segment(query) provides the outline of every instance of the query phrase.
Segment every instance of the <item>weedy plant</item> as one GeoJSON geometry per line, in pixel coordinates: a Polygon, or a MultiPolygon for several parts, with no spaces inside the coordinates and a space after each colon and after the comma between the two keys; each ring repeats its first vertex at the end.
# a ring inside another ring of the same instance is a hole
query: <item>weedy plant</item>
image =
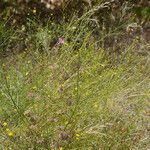
{"type": "MultiPolygon", "coordinates": [[[[150,94],[149,87],[149,55],[141,55],[136,52],[136,41],[133,41],[130,45],[126,45],[126,49],[117,54],[109,53],[107,48],[103,47],[103,43],[97,44],[98,42],[93,35],[93,30],[89,27],[90,17],[93,13],[94,9],[78,19],[65,24],[63,26],[49,22],[44,27],[38,24],[33,25],[35,30],[28,32],[26,47],[25,51],[0,60],[0,128],[0,149],[27,150],[49,150],[57,149],[61,150],[88,149],[107,149],[126,150],[131,149],[135,150],[139,149],[144,150],[148,149],[149,145],[149,98],[150,94]],[[52,38],[54,40],[51,44],[52,38]]],[[[32,30],[32,22],[30,26],[32,30]]]]}

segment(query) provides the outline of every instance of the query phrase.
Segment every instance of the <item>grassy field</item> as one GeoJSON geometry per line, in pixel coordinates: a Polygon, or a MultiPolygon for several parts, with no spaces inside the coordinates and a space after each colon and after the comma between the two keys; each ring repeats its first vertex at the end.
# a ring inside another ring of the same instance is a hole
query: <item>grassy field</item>
{"type": "MultiPolygon", "coordinates": [[[[57,26],[57,30],[60,34],[60,38],[56,45],[49,50],[48,44],[48,39],[54,35],[53,31],[54,29],[52,25],[44,27],[36,27],[37,31],[33,34],[29,33],[30,39],[34,39],[34,47],[29,45],[23,52],[0,59],[0,150],[147,150],[150,148],[149,127],[149,118],[150,78],[149,74],[150,70],[149,59],[149,55],[142,55],[137,52],[136,41],[126,46],[126,50],[118,54],[113,54],[109,53],[103,48],[96,45],[97,41],[90,38],[91,34],[82,23],[78,27],[78,22],[65,25],[61,28],[57,26]],[[44,51],[39,51],[36,47],[44,46],[44,51]],[[71,39],[70,41],[64,40],[68,38],[71,39]]],[[[12,33],[8,32],[7,37],[11,38],[17,35],[19,31],[12,33]]],[[[0,34],[2,39],[6,31],[0,34]]]]}

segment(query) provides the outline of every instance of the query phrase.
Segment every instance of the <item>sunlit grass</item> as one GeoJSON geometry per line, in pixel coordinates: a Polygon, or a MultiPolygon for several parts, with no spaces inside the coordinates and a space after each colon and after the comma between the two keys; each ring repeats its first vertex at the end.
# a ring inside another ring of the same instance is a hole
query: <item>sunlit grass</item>
{"type": "Polygon", "coordinates": [[[103,49],[95,50],[92,46],[88,47],[81,46],[78,52],[64,50],[61,55],[56,55],[55,58],[49,55],[42,57],[40,53],[35,54],[36,61],[33,65],[29,56],[24,57],[25,53],[19,54],[15,58],[4,61],[1,64],[1,72],[0,83],[1,88],[0,97],[1,104],[0,109],[1,119],[1,136],[0,140],[2,149],[8,147],[14,149],[54,149],[128,149],[146,149],[146,143],[148,139],[147,125],[148,121],[147,115],[148,113],[149,83],[148,68],[143,64],[148,60],[145,56],[142,62],[139,61],[138,56],[130,55],[130,51],[126,56],[117,66],[112,65],[109,60],[103,49]]]}
{"type": "MultiPolygon", "coordinates": [[[[93,37],[93,33],[89,27],[89,22],[86,17],[92,13],[95,9],[93,9],[77,20],[61,25],[48,22],[46,26],[38,25],[31,19],[29,25],[32,30],[26,31],[26,48],[19,53],[12,54],[8,57],[0,60],[0,149],[25,150],[52,150],[56,149],[61,150],[110,150],[108,149],[117,150],[144,150],[148,149],[149,139],[148,128],[149,120],[149,100],[150,94],[149,59],[148,55],[141,55],[137,53],[136,42],[126,46],[126,50],[116,53],[110,51],[97,44],[99,42],[93,37]]],[[[21,29],[20,34],[25,33],[21,29]]],[[[101,43],[105,37],[101,37],[101,43]]]]}

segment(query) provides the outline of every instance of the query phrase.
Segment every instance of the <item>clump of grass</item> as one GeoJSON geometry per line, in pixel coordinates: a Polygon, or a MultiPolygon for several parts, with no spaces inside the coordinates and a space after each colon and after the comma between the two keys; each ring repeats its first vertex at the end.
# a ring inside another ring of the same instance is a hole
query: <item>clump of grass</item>
{"type": "Polygon", "coordinates": [[[147,149],[149,141],[148,126],[149,88],[149,61],[148,56],[139,55],[133,51],[137,48],[133,45],[126,46],[126,50],[115,56],[108,53],[102,47],[97,47],[95,39],[91,39],[92,32],[88,27],[88,22],[84,16],[75,22],[73,21],[69,24],[64,25],[63,27],[51,25],[44,27],[38,27],[35,34],[29,35],[33,40],[25,52],[6,58],[0,62],[0,115],[0,131],[0,148],[5,149],[13,149],[17,150],[34,149],[40,150],[59,149],[59,150],[66,149],[115,149],[119,150],[134,149],[147,149]],[[52,47],[48,43],[55,36],[56,41],[52,47]],[[54,34],[53,27],[58,31],[58,36],[54,34]],[[43,53],[40,52],[41,45],[44,49],[43,53]]]}
{"type": "Polygon", "coordinates": [[[18,55],[15,59],[10,60],[1,64],[1,90],[0,95],[1,105],[0,110],[1,118],[1,136],[0,140],[2,149],[8,147],[14,149],[56,149],[121,149],[146,149],[148,145],[148,119],[147,117],[148,113],[149,83],[148,69],[146,65],[147,57],[135,56],[129,51],[124,54],[121,55],[121,61],[116,67],[110,63],[109,58],[103,49],[95,50],[93,45],[87,46],[84,42],[87,42],[88,36],[78,50],[79,51],[69,51],[62,47],[61,46],[62,52],[54,57],[50,55],[42,56],[38,51],[33,55],[36,59],[36,63],[33,65],[28,54],[23,53],[18,55]]]}

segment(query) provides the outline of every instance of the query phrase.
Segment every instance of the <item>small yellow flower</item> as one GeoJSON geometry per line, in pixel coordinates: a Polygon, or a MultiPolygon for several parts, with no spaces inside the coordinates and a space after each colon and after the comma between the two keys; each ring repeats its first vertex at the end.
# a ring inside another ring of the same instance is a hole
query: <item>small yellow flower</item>
{"type": "Polygon", "coordinates": [[[76,140],[79,140],[78,136],[77,138],[76,136],[76,140]]]}
{"type": "Polygon", "coordinates": [[[4,128],[5,127],[8,125],[5,121],[3,124],[4,128]]]}
{"type": "Polygon", "coordinates": [[[14,135],[14,133],[8,128],[6,128],[6,132],[9,137],[13,137],[14,135]]]}
{"type": "Polygon", "coordinates": [[[75,134],[76,138],[76,140],[79,140],[80,138],[79,139],[80,135],[81,134],[75,134]]]}
{"type": "Polygon", "coordinates": [[[29,60],[27,62],[29,65],[31,61],[29,60]]]}
{"type": "Polygon", "coordinates": [[[80,135],[78,134],[76,134],[76,137],[80,137],[80,135]]]}
{"type": "Polygon", "coordinates": [[[36,14],[36,8],[34,8],[33,11],[34,14],[36,14]]]}
{"type": "Polygon", "coordinates": [[[17,112],[17,109],[14,109],[14,112],[17,112]]]}
{"type": "Polygon", "coordinates": [[[25,75],[27,76],[29,73],[27,71],[25,75]]]}
{"type": "Polygon", "coordinates": [[[65,123],[67,126],[68,122],[68,121],[66,121],[65,123]]]}
{"type": "Polygon", "coordinates": [[[94,105],[95,108],[98,108],[98,104],[96,102],[94,105]]]}
{"type": "Polygon", "coordinates": [[[105,65],[103,64],[99,64],[103,67],[105,67],[105,65]]]}
{"type": "Polygon", "coordinates": [[[62,146],[61,148],[60,146],[59,150],[63,150],[62,146]]]}
{"type": "Polygon", "coordinates": [[[79,90],[77,89],[79,88],[75,87],[75,91],[79,90]]]}
{"type": "Polygon", "coordinates": [[[77,28],[74,26],[73,25],[72,30],[75,30],[77,28]]]}
{"type": "Polygon", "coordinates": [[[6,128],[6,132],[10,132],[10,129],[8,128],[6,128]]]}
{"type": "Polygon", "coordinates": [[[35,90],[38,88],[35,86],[33,86],[32,89],[35,90]]]}
{"type": "Polygon", "coordinates": [[[7,133],[9,137],[13,137],[14,135],[15,134],[11,131],[7,133]]]}

